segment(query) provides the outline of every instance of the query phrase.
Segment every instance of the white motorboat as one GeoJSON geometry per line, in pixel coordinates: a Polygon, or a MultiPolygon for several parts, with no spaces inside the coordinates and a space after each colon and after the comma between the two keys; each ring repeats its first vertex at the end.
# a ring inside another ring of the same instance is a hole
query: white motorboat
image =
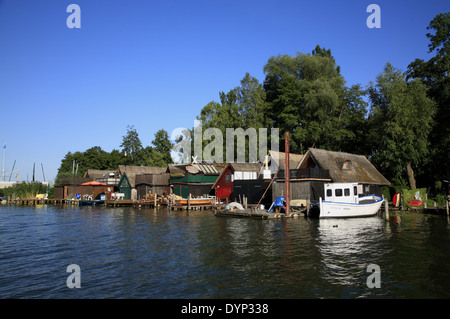
{"type": "Polygon", "coordinates": [[[319,218],[338,218],[361,217],[376,215],[380,208],[383,202],[383,197],[375,194],[369,195],[362,195],[362,185],[358,185],[358,183],[329,183],[331,184],[324,184],[325,200],[319,199],[319,210],[320,208],[319,218]]]}

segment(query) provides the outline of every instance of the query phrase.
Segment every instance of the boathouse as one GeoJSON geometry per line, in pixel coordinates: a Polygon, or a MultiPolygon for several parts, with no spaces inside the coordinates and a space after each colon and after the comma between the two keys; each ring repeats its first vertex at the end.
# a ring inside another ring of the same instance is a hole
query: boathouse
{"type": "Polygon", "coordinates": [[[63,178],[58,181],[58,185],[55,188],[55,199],[80,199],[89,198],[90,200],[101,199],[109,199],[111,194],[115,189],[114,185],[109,185],[97,181],[93,181],[91,178],[86,177],[82,178],[63,178]]]}
{"type": "Polygon", "coordinates": [[[135,182],[137,193],[137,198],[140,199],[144,198],[145,196],[149,194],[168,195],[170,192],[169,182],[170,174],[166,172],[166,167],[161,170],[157,170],[153,173],[149,173],[136,175],[135,182]]]}
{"type": "Polygon", "coordinates": [[[76,198],[76,194],[80,192],[75,188],[81,186],[81,184],[92,181],[92,179],[91,178],[79,177],[72,177],[68,178],[59,178],[54,188],[54,193],[55,199],[59,199],[76,198]]]}
{"type": "MultiPolygon", "coordinates": [[[[361,188],[361,193],[382,195],[382,186],[387,186],[391,184],[375,167],[365,156],[342,152],[329,151],[315,148],[310,148],[305,154],[295,170],[290,170],[290,189],[291,199],[296,199],[317,200],[324,197],[324,184],[332,182],[339,183],[358,183],[361,188]]],[[[280,171],[276,179],[273,192],[274,196],[283,196],[284,188],[284,171],[280,171]]]]}
{"type": "Polygon", "coordinates": [[[381,186],[388,186],[391,184],[376,168],[364,155],[360,155],[342,152],[335,152],[312,148],[310,148],[304,157],[304,159],[298,166],[299,169],[312,167],[316,167],[328,170],[331,178],[333,182],[357,183],[364,186],[363,194],[375,194],[382,195],[381,186]]]}
{"type": "Polygon", "coordinates": [[[184,198],[192,197],[201,197],[205,195],[214,195],[212,188],[219,175],[219,171],[214,164],[208,163],[195,163],[191,164],[183,164],[179,165],[169,164],[167,169],[170,176],[169,184],[173,193],[184,198]]]}
{"type": "Polygon", "coordinates": [[[117,173],[116,174],[121,177],[117,186],[119,193],[124,193],[124,199],[129,199],[136,200],[137,198],[136,180],[136,176],[140,175],[151,174],[160,174],[165,172],[167,168],[155,167],[137,166],[133,166],[119,165],[117,173]]]}
{"type": "MultiPolygon", "coordinates": [[[[265,163],[267,171],[268,170],[270,170],[271,174],[270,178],[274,176],[277,172],[279,170],[277,169],[284,170],[285,158],[285,153],[276,151],[270,150],[266,159],[266,163],[265,163]]],[[[304,155],[298,154],[289,153],[289,168],[292,169],[297,167],[301,161],[304,155]]]]}
{"type": "Polygon", "coordinates": [[[84,177],[86,178],[90,178],[91,180],[100,182],[109,185],[113,185],[117,186],[119,182],[120,178],[120,177],[116,175],[118,171],[110,170],[109,170],[88,169],[85,174],[84,177]]]}
{"type": "Polygon", "coordinates": [[[228,163],[222,171],[220,175],[217,179],[212,188],[215,190],[215,194],[218,200],[225,202],[241,201],[246,196],[248,203],[255,204],[259,201],[265,189],[265,185],[269,182],[264,183],[264,181],[261,177],[262,163],[228,163]]]}

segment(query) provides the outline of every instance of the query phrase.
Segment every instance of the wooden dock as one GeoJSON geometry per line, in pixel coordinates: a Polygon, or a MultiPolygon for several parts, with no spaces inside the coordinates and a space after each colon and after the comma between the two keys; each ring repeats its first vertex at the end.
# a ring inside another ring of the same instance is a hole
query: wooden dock
{"type": "Polygon", "coordinates": [[[119,200],[105,200],[105,206],[112,207],[129,207],[133,205],[133,200],[128,200],[123,199],[119,200]]]}
{"type": "Polygon", "coordinates": [[[174,205],[169,205],[168,208],[172,210],[212,210],[215,206],[212,204],[202,204],[190,205],[186,205],[182,204],[180,205],[172,204],[174,205]]]}
{"type": "Polygon", "coordinates": [[[32,199],[18,199],[10,200],[5,204],[22,205],[35,205],[54,204],[64,204],[66,200],[62,199],[46,199],[34,198],[32,199]]]}
{"type": "MultiPolygon", "coordinates": [[[[268,213],[267,211],[258,209],[254,210],[255,209],[245,209],[241,210],[237,209],[231,210],[222,209],[218,209],[217,211],[216,209],[215,215],[221,217],[233,217],[244,218],[267,219],[279,219],[286,218],[286,215],[282,213],[268,213]]],[[[293,214],[289,216],[287,217],[295,217],[293,216],[297,214],[293,214]]]]}

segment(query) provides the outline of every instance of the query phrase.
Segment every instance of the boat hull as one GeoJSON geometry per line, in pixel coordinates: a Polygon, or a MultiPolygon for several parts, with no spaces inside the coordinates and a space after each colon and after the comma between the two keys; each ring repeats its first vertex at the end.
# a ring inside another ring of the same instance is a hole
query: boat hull
{"type": "Polygon", "coordinates": [[[343,218],[360,217],[364,217],[376,215],[380,208],[383,202],[383,197],[376,195],[361,197],[359,201],[365,201],[372,200],[372,202],[361,203],[357,204],[349,203],[345,203],[326,201],[321,201],[320,206],[320,211],[319,218],[343,218]]]}
{"type": "MultiPolygon", "coordinates": [[[[190,205],[207,205],[212,203],[212,200],[210,199],[190,199],[189,202],[190,205]]],[[[176,199],[175,202],[176,205],[186,205],[188,204],[188,200],[186,199],[176,199]]]]}

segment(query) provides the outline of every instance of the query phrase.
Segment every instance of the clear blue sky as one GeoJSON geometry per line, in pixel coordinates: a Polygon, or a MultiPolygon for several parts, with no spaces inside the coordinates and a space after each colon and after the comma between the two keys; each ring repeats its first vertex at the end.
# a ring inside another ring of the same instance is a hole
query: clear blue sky
{"type": "MultiPolygon", "coordinates": [[[[0,0],[0,147],[7,144],[5,170],[10,171],[15,160],[20,180],[31,180],[33,163],[36,163],[36,178],[42,181],[41,163],[43,164],[47,181],[55,179],[61,160],[67,152],[83,151],[94,146],[100,146],[106,151],[118,149],[128,125],[134,125],[144,145],[150,145],[156,131],[162,128],[170,133],[177,127],[192,128],[195,117],[208,102],[219,99],[218,93],[236,87],[247,72],[264,82],[263,68],[270,56],[282,54],[310,53],[317,44],[331,50],[348,85],[359,83],[365,86],[376,78],[388,61],[404,71],[415,58],[428,59],[427,26],[437,13],[450,11],[450,1],[376,1],[351,0],[303,1],[267,0],[150,1],[56,0],[48,1],[0,0]],[[373,2],[381,7],[381,29],[370,29],[366,26],[367,6],[373,2]],[[68,4],[79,4],[81,11],[81,29],[69,29],[66,24],[68,4]]],[[[0,160],[3,165],[3,151],[0,160]]]]}

